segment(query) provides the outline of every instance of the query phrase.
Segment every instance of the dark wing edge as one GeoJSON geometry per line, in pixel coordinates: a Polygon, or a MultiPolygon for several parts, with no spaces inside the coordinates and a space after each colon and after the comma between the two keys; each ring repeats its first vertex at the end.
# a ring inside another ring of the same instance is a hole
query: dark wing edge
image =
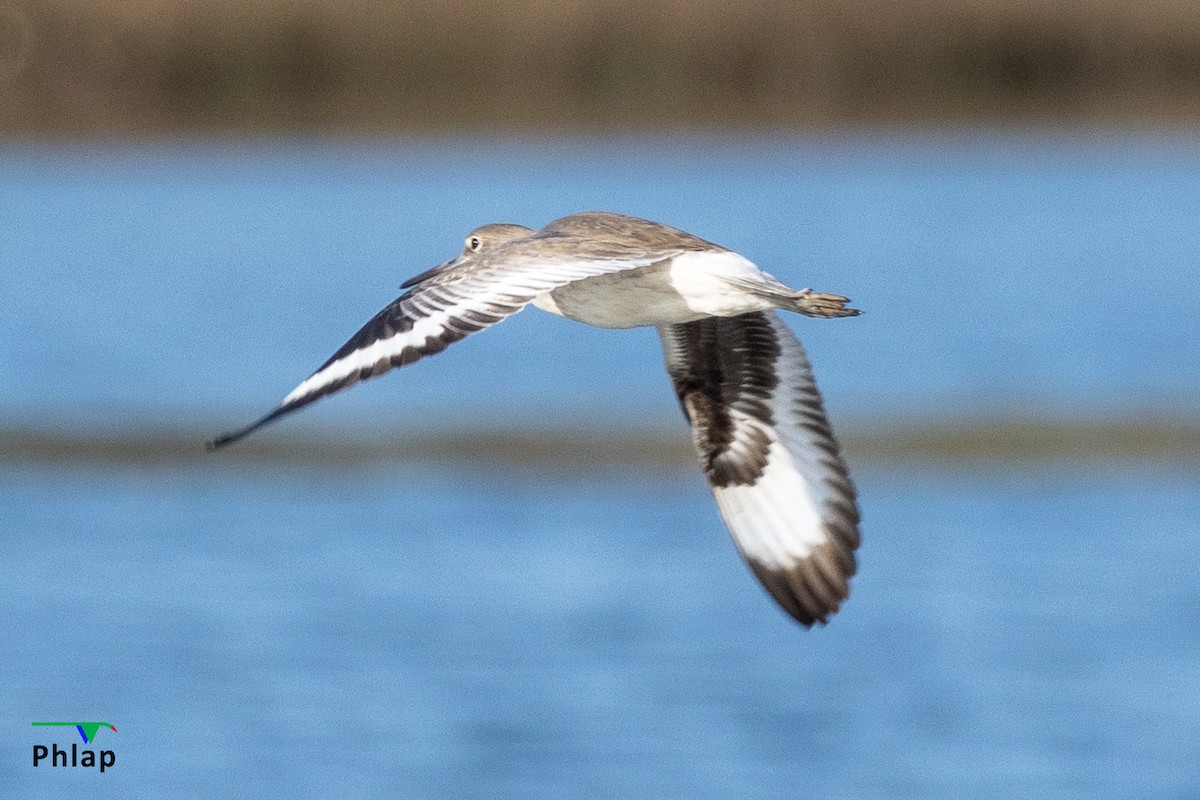
{"type": "Polygon", "coordinates": [[[363,380],[376,377],[393,368],[407,366],[520,311],[539,295],[580,279],[643,267],[673,256],[677,251],[619,257],[587,252],[588,242],[565,241],[558,251],[543,254],[511,248],[500,248],[472,263],[469,269],[453,268],[449,262],[407,281],[413,288],[379,312],[313,374],[285,396],[278,407],[249,426],[209,441],[208,450],[220,449],[243,438],[268,423],[363,380]]]}
{"type": "Polygon", "coordinates": [[[787,613],[806,627],[826,622],[850,594],[850,581],[856,570],[855,552],[860,542],[856,493],[828,423],[804,348],[774,312],[757,312],[730,318],[710,318],[660,328],[667,368],[686,418],[690,421],[697,455],[737,549],[766,590],[787,613]]]}
{"type": "Polygon", "coordinates": [[[376,377],[392,369],[407,366],[425,357],[438,353],[469,335],[499,322],[524,308],[532,297],[485,295],[477,298],[463,297],[451,287],[434,286],[427,289],[419,288],[407,293],[380,311],[308,378],[287,395],[278,407],[248,426],[216,438],[207,444],[207,450],[216,450],[240,440],[260,428],[317,400],[347,388],[359,381],[376,377]]]}

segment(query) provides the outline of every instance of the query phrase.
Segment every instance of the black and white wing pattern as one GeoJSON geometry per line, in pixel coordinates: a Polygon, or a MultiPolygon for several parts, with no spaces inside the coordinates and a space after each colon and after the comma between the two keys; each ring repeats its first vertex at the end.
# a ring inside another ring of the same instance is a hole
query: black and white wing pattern
{"type": "Polygon", "coordinates": [[[849,580],[856,570],[855,551],[860,542],[855,491],[831,430],[803,346],[774,312],[758,312],[730,318],[709,318],[659,328],[668,371],[691,429],[699,460],[710,483],[721,514],[741,555],[767,590],[789,614],[806,626],[825,621],[849,595],[849,580]]]}
{"type": "Polygon", "coordinates": [[[407,366],[516,313],[544,293],[581,279],[650,265],[673,257],[679,250],[666,250],[637,257],[625,254],[610,257],[586,251],[565,238],[557,252],[524,252],[517,242],[461,264],[449,263],[406,282],[411,289],[380,311],[316,371],[283,398],[278,407],[249,426],[214,439],[209,446],[213,450],[239,440],[265,424],[364,379],[374,378],[393,368],[407,366]],[[571,249],[584,251],[582,255],[570,255],[571,249]]]}

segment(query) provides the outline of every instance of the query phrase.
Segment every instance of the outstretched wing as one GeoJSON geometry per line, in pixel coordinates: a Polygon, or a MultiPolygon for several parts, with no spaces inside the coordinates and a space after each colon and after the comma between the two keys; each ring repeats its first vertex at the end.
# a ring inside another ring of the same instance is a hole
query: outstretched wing
{"type": "Polygon", "coordinates": [[[849,595],[849,580],[856,570],[855,551],[859,544],[857,496],[830,429],[803,346],[774,312],[758,312],[730,318],[709,318],[660,328],[667,368],[692,431],[699,459],[736,546],[764,587],[789,614],[806,626],[825,621],[849,595]]]}
{"type": "Polygon", "coordinates": [[[209,445],[212,450],[237,441],[267,423],[362,380],[375,377],[395,367],[403,367],[442,350],[474,332],[490,326],[519,311],[539,295],[581,279],[650,265],[673,255],[671,251],[643,257],[605,257],[587,253],[572,257],[569,240],[548,251],[515,246],[503,247],[460,265],[448,265],[420,276],[410,290],[379,312],[332,356],[320,368],[283,398],[279,406],[251,425],[213,440],[209,445]]]}

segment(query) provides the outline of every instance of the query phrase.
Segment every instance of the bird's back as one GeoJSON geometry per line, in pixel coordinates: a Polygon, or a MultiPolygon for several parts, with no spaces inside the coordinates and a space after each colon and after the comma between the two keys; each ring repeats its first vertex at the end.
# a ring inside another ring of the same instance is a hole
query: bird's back
{"type": "Polygon", "coordinates": [[[535,234],[533,238],[563,236],[598,241],[607,241],[626,249],[633,248],[649,250],[725,250],[719,246],[679,229],[660,223],[632,216],[610,212],[591,211],[574,214],[552,221],[535,234]]]}

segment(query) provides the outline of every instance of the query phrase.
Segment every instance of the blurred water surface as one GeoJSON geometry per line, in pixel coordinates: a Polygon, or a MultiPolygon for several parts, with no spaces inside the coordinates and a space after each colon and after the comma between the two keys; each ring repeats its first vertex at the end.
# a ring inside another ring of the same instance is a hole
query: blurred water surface
{"type": "Polygon", "coordinates": [[[205,467],[182,472],[104,475],[67,469],[0,473],[0,524],[7,533],[0,608],[6,622],[0,785],[6,796],[51,796],[71,791],[126,797],[395,796],[491,798],[532,796],[837,798],[1188,797],[1200,790],[1200,591],[1193,578],[1200,551],[1195,499],[1200,478],[1140,469],[939,475],[860,474],[866,538],[852,599],[825,630],[803,631],[779,613],[737,560],[698,472],[563,476],[410,468],[337,475],[284,470],[241,472],[205,467]],[[120,761],[106,776],[30,767],[30,747],[43,735],[29,721],[82,715],[115,723],[119,733],[100,732],[120,761]]]}
{"type": "MultiPolygon", "coordinates": [[[[697,469],[496,465],[254,465],[218,457],[162,467],[0,464],[0,615],[6,622],[0,701],[0,792],[6,796],[230,797],[293,796],[796,798],[1195,797],[1200,791],[1200,521],[1195,463],[978,463],[966,469],[856,463],[866,536],[852,599],[826,629],[805,632],[779,613],[740,564],[697,469]],[[31,767],[32,720],[82,718],[115,723],[97,742],[119,754],[110,773],[31,767]]],[[[214,433],[267,409],[393,296],[402,279],[454,254],[467,230],[487,220],[541,223],[574,210],[605,207],[664,220],[740,250],[790,284],[848,293],[868,314],[835,323],[796,319],[840,430],[874,418],[1046,410],[1069,417],[1196,411],[1200,150],[1181,138],[975,136],[886,139],[639,142],[161,145],[99,150],[34,145],[0,151],[0,420],[10,425],[86,431],[174,424],[214,433]]],[[[594,331],[530,311],[423,363],[322,403],[282,426],[342,431],[554,424],[667,426],[685,436],[652,331],[594,331]]]]}
{"type": "MultiPolygon", "coordinates": [[[[1104,409],[1200,411],[1197,370],[1200,292],[1200,148],[1184,137],[944,136],[895,139],[614,141],[325,144],[268,141],[239,145],[147,145],[110,150],[27,147],[0,151],[0,260],[6,295],[0,310],[0,412],[11,420],[126,425],[156,418],[227,426],[268,409],[393,297],[404,279],[457,253],[467,232],[485,221],[512,221],[537,226],[575,210],[608,209],[659,219],[736,249],[792,285],[848,294],[867,314],[851,321],[792,320],[811,352],[833,411],[859,415],[1040,408],[1067,415],[1104,409]]],[[[366,422],[400,426],[518,418],[678,423],[653,331],[596,331],[531,310],[408,371],[357,389],[354,399],[323,403],[289,424],[298,428],[366,422]]]]}

